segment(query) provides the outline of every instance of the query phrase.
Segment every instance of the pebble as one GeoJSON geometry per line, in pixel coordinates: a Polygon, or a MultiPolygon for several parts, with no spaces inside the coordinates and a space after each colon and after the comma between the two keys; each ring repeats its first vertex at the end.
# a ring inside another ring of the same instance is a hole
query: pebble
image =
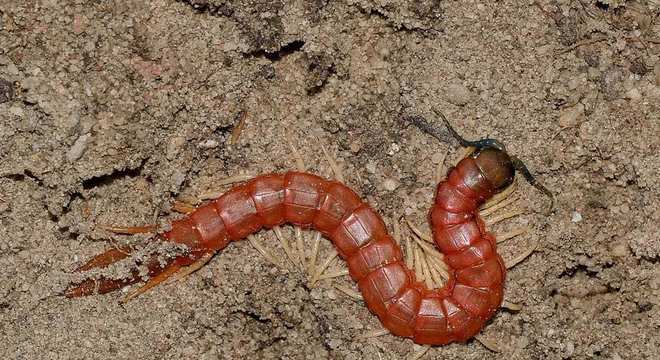
{"type": "Polygon", "coordinates": [[[320,288],[316,287],[317,288],[312,288],[310,292],[310,296],[315,300],[320,300],[323,298],[323,294],[321,292],[320,288]]]}
{"type": "Polygon", "coordinates": [[[628,253],[628,246],[624,243],[617,243],[612,246],[611,250],[611,254],[615,257],[624,257],[629,254],[628,253]]]}
{"type": "Polygon", "coordinates": [[[583,104],[580,103],[573,107],[564,109],[560,115],[559,120],[559,125],[563,128],[567,128],[576,126],[579,120],[584,118],[584,111],[585,109],[583,104]]]}
{"type": "Polygon", "coordinates": [[[198,143],[198,147],[206,149],[210,149],[218,147],[219,144],[218,141],[211,139],[198,143]]]}
{"type": "Polygon", "coordinates": [[[658,61],[655,65],[654,67],[655,83],[656,86],[660,86],[660,61],[658,61]]]}
{"type": "Polygon", "coordinates": [[[573,342],[567,342],[565,346],[565,354],[563,354],[567,357],[572,357],[574,353],[575,349],[573,342]]]}
{"type": "Polygon", "coordinates": [[[398,181],[395,179],[391,178],[387,178],[383,183],[383,185],[384,189],[388,191],[392,191],[396,190],[399,186],[400,185],[398,181]]]}
{"type": "Polygon", "coordinates": [[[452,104],[457,106],[461,106],[465,105],[470,101],[472,97],[471,93],[467,87],[461,83],[456,82],[451,84],[447,88],[446,93],[447,101],[452,104]]]}
{"type": "Polygon", "coordinates": [[[186,176],[183,172],[177,171],[175,171],[172,175],[172,179],[174,187],[178,189],[185,180],[186,176]]]}
{"type": "Polygon", "coordinates": [[[572,215],[571,220],[574,223],[578,223],[582,221],[583,219],[583,218],[580,212],[574,211],[572,215]]]}
{"type": "Polygon", "coordinates": [[[0,79],[0,104],[7,102],[13,98],[14,92],[13,84],[11,82],[4,79],[0,79]]]}
{"type": "Polygon", "coordinates": [[[26,90],[33,90],[37,88],[42,84],[42,80],[35,76],[31,76],[33,77],[29,77],[22,81],[21,86],[26,90]]]}
{"type": "Polygon", "coordinates": [[[23,117],[24,115],[24,110],[20,106],[14,105],[9,108],[8,112],[13,115],[19,117],[23,117]]]}
{"type": "Polygon", "coordinates": [[[350,151],[353,153],[358,153],[361,149],[361,144],[357,141],[353,141],[349,146],[350,151]]]}
{"type": "Polygon", "coordinates": [[[375,162],[373,161],[369,161],[366,165],[365,167],[368,172],[372,174],[373,174],[376,172],[377,166],[375,162]]]}
{"type": "Polygon", "coordinates": [[[79,137],[75,142],[71,148],[67,151],[66,156],[67,161],[74,162],[78,160],[83,154],[87,146],[88,142],[92,135],[88,133],[79,137]]]}
{"type": "Polygon", "coordinates": [[[338,299],[337,294],[333,289],[329,289],[326,293],[326,295],[329,299],[334,300],[338,299]]]}
{"type": "Polygon", "coordinates": [[[396,143],[392,143],[387,153],[391,156],[400,151],[400,146],[396,143]]]}
{"type": "Polygon", "coordinates": [[[185,138],[181,136],[179,136],[172,138],[169,142],[166,151],[166,156],[168,160],[172,160],[176,157],[180,150],[184,145],[186,140],[185,139],[185,138]]]}
{"type": "Polygon", "coordinates": [[[9,202],[8,202],[5,200],[0,199],[0,214],[1,214],[10,210],[11,208],[9,202]]]}
{"type": "Polygon", "coordinates": [[[641,99],[642,95],[638,88],[632,88],[626,92],[626,97],[633,101],[637,101],[637,100],[641,99]]]}
{"type": "Polygon", "coordinates": [[[434,153],[431,157],[431,160],[435,165],[443,163],[446,157],[446,153],[442,152],[436,152],[438,153],[434,153]]]}

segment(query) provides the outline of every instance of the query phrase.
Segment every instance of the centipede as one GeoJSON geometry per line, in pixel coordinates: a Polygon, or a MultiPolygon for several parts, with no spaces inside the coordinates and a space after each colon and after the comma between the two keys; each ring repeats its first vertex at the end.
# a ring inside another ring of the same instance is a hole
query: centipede
{"type": "MultiPolygon", "coordinates": [[[[444,122],[449,134],[463,146],[475,149],[448,171],[446,178],[437,184],[434,201],[428,213],[433,242],[444,258],[448,271],[448,279],[442,287],[430,288],[406,265],[402,249],[389,233],[381,216],[352,190],[341,182],[326,179],[311,173],[296,171],[259,175],[194,208],[183,218],[173,221],[169,230],[157,233],[154,240],[185,246],[185,253],[164,262],[155,255],[139,261],[148,269],[146,283],[127,295],[126,299],[134,298],[173,276],[194,271],[233,242],[241,240],[264,229],[270,229],[285,224],[318,231],[333,244],[340,258],[346,262],[350,277],[355,281],[367,307],[390,333],[424,345],[443,345],[454,342],[464,342],[474,337],[495,314],[503,301],[506,268],[497,248],[495,236],[487,230],[478,210],[479,206],[511,185],[517,170],[534,186],[552,199],[552,193],[536,181],[522,161],[508,153],[502,143],[493,139],[469,141],[459,136],[441,112],[436,112],[444,122]]],[[[71,298],[108,293],[142,281],[142,275],[135,269],[128,277],[120,279],[105,277],[88,278],[80,282],[70,283],[62,295],[71,298]]],[[[136,247],[124,246],[113,248],[95,256],[73,271],[82,272],[105,267],[131,256],[136,247]]],[[[441,140],[447,136],[419,115],[408,120],[425,132],[441,140]]],[[[149,228],[123,228],[124,233],[138,233],[149,228]]]]}

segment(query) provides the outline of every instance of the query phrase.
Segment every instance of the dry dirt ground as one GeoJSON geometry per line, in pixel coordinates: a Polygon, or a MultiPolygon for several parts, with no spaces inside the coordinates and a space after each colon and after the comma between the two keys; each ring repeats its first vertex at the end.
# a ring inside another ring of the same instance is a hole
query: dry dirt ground
{"type": "MultiPolygon", "coordinates": [[[[390,226],[403,216],[423,225],[440,165],[450,166],[459,150],[452,143],[438,142],[401,119],[417,113],[437,122],[431,107],[441,109],[466,138],[495,137],[506,143],[558,197],[555,212],[545,215],[548,199],[524,182],[514,204],[527,214],[494,227],[497,232],[528,224],[532,232],[503,244],[502,251],[509,258],[535,242],[537,251],[508,273],[505,299],[523,305],[520,311],[501,310],[481,333],[502,351],[495,354],[476,341],[431,349],[424,358],[585,359],[657,359],[660,347],[660,262],[658,168],[660,109],[660,25],[658,1],[450,1],[344,0],[340,1],[198,0],[110,1],[0,0],[0,356],[12,359],[154,359],[177,358],[398,359],[416,350],[411,341],[391,336],[363,339],[359,336],[380,326],[364,305],[343,295],[328,282],[310,290],[303,275],[276,269],[245,242],[233,244],[187,280],[163,286],[121,306],[119,293],[70,300],[56,295],[76,276],[69,272],[87,258],[116,243],[140,243],[143,237],[111,236],[94,225],[164,223],[177,216],[169,210],[174,199],[192,199],[218,187],[217,181],[236,174],[282,171],[295,168],[286,136],[299,148],[310,171],[331,177],[321,144],[339,161],[348,184],[383,214],[390,226]]],[[[264,243],[275,237],[266,231],[259,236],[264,243]]]]}

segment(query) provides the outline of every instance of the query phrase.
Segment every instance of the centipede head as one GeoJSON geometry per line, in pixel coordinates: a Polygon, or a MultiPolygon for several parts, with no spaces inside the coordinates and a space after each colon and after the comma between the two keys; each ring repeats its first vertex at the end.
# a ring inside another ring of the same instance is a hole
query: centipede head
{"type": "MultiPolygon", "coordinates": [[[[505,146],[499,141],[495,139],[486,138],[474,141],[467,140],[458,134],[446,118],[439,110],[432,109],[443,121],[448,131],[452,138],[458,141],[461,146],[467,147],[471,147],[475,149],[470,155],[474,160],[486,179],[492,184],[496,192],[500,192],[513,183],[516,171],[520,172],[529,183],[551,199],[550,212],[554,209],[554,197],[552,193],[535,179],[524,163],[518,158],[507,153],[505,146]]],[[[408,119],[414,124],[424,131],[437,138],[442,141],[446,141],[446,134],[434,127],[421,117],[417,116],[408,119]]]]}
{"type": "Polygon", "coordinates": [[[477,166],[487,180],[493,185],[495,192],[499,192],[503,190],[513,183],[515,175],[515,167],[513,161],[506,151],[493,147],[485,147],[481,148],[477,148],[470,156],[474,159],[477,166]]]}

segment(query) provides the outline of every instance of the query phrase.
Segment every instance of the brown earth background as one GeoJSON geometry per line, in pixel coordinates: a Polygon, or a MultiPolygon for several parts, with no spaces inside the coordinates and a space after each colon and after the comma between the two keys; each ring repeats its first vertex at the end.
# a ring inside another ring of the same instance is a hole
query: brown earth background
{"type": "MultiPolygon", "coordinates": [[[[481,334],[498,346],[501,353],[492,352],[476,341],[430,349],[424,359],[657,359],[660,351],[660,268],[658,158],[660,111],[660,3],[656,1],[452,1],[344,0],[338,1],[196,0],[114,1],[0,0],[0,357],[6,359],[156,359],[176,358],[399,359],[417,350],[411,341],[389,335],[366,340],[359,336],[380,326],[362,303],[346,297],[328,282],[310,290],[303,275],[276,269],[245,241],[232,245],[185,281],[164,285],[124,305],[117,304],[121,293],[70,300],[55,295],[77,276],[69,272],[87,258],[114,244],[141,243],[143,236],[110,236],[95,224],[137,225],[159,221],[161,225],[178,216],[170,211],[173,200],[189,200],[218,187],[217,181],[238,174],[283,171],[296,168],[286,137],[299,149],[309,170],[327,177],[333,176],[320,145],[339,161],[347,183],[382,213],[390,226],[404,216],[416,224],[425,224],[440,166],[451,166],[460,149],[426,135],[401,119],[415,113],[437,122],[431,107],[442,110],[467,138],[495,137],[507,144],[557,196],[556,212],[546,216],[547,198],[523,182],[514,205],[527,213],[495,227],[496,232],[527,225],[532,231],[501,246],[504,257],[512,257],[534,243],[537,251],[508,273],[505,299],[523,305],[520,311],[501,310],[481,334]]],[[[275,238],[271,232],[260,233],[263,244],[275,238]]]]}

